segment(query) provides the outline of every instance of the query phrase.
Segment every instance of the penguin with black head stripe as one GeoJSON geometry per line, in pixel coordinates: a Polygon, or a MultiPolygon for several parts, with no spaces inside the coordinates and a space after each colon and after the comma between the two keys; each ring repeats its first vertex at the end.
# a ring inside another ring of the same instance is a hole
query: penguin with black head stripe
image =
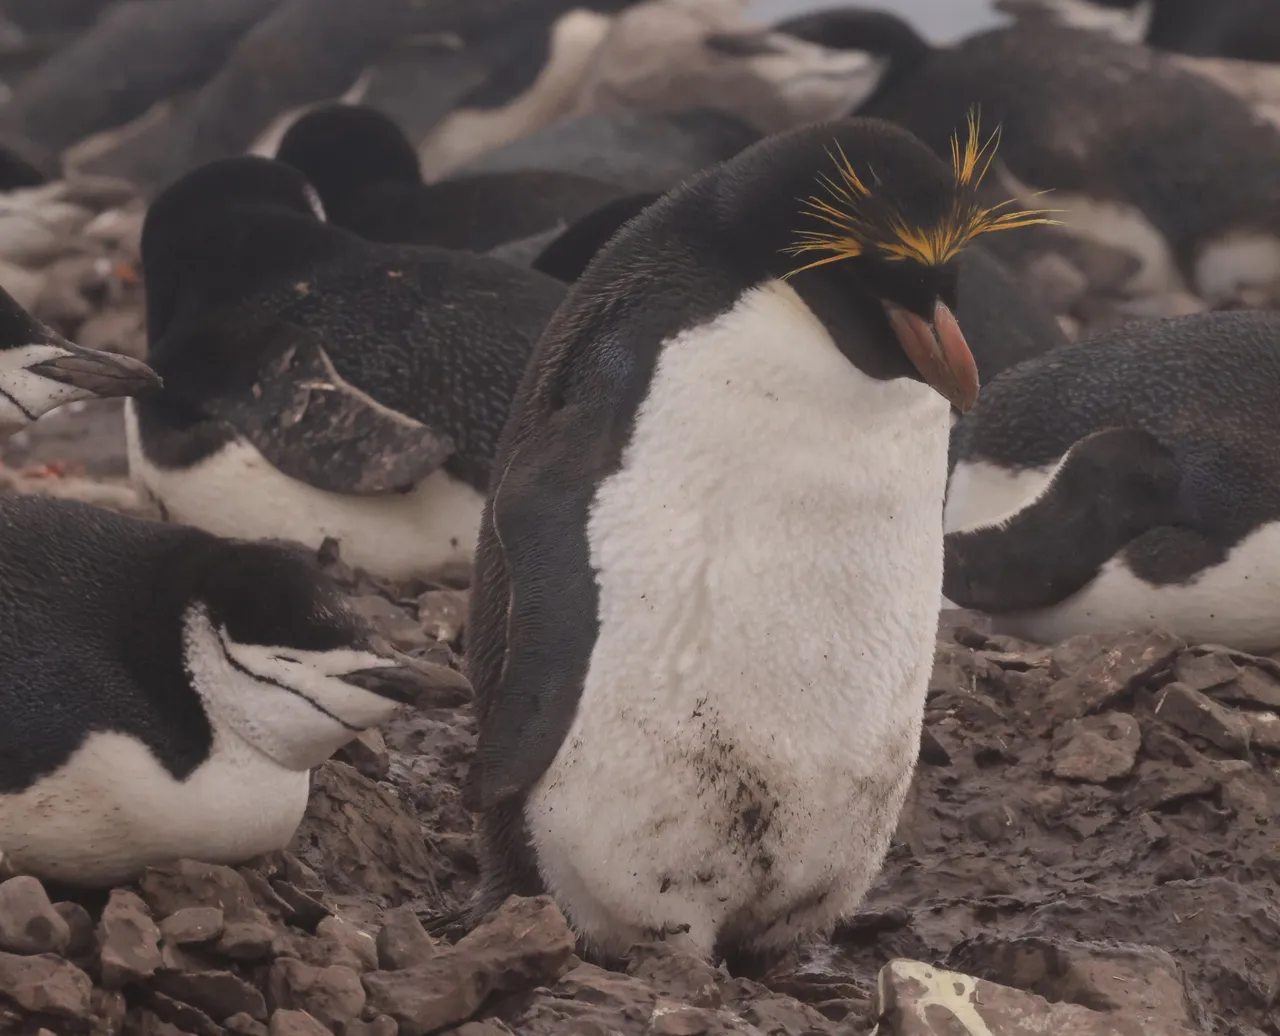
{"type": "Polygon", "coordinates": [[[973,237],[1042,220],[1041,213],[983,207],[974,193],[993,154],[972,122],[949,168],[909,133],[877,120],[842,120],[775,135],[673,191],[629,221],[585,271],[538,344],[502,437],[482,526],[469,622],[468,667],[477,696],[478,740],[464,795],[479,817],[483,878],[474,913],[498,906],[509,893],[551,892],[592,954],[607,958],[662,932],[703,956],[766,954],[826,928],[856,907],[881,864],[913,771],[933,650],[942,573],[942,514],[951,408],[970,408],[979,389],[973,359],[955,318],[956,256],[973,237]]]}
{"type": "Polygon", "coordinates": [[[399,656],[347,607],[337,586],[296,546],[222,540],[194,528],[129,518],[78,502],[9,494],[0,499],[0,704],[0,841],[7,863],[20,871],[79,885],[104,886],[136,877],[146,866],[185,857],[230,864],[286,846],[301,820],[308,798],[308,772],[361,731],[388,719],[402,704],[420,702],[436,689],[466,687],[465,678],[447,668],[399,656]]]}
{"type": "Polygon", "coordinates": [[[173,518],[224,536],[253,539],[289,538],[316,548],[332,536],[349,563],[397,579],[471,562],[493,451],[529,353],[565,291],[554,279],[486,257],[443,249],[374,243],[324,221],[315,193],[298,170],[271,159],[248,156],[210,162],[183,177],[154,199],[143,226],[142,257],[146,283],[149,360],[165,379],[164,391],[125,409],[131,475],[173,518]]]}

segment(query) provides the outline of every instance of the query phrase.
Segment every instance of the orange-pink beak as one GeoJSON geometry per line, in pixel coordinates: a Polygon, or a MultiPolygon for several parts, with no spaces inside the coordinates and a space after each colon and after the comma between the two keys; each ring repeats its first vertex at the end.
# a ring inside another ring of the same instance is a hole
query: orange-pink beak
{"type": "Polygon", "coordinates": [[[932,324],[907,310],[888,302],[884,305],[889,321],[904,351],[926,382],[962,413],[971,408],[978,395],[979,379],[975,361],[953,313],[943,302],[937,301],[932,324]]]}

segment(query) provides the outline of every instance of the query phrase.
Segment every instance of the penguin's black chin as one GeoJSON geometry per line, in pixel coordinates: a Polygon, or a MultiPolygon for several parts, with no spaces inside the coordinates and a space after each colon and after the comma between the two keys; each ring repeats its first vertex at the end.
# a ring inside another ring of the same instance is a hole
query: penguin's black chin
{"type": "Polygon", "coordinates": [[[935,302],[932,321],[927,321],[915,313],[886,300],[882,301],[888,320],[903,350],[923,379],[961,413],[968,411],[976,400],[979,389],[979,378],[975,362],[955,316],[940,299],[935,302]]]}

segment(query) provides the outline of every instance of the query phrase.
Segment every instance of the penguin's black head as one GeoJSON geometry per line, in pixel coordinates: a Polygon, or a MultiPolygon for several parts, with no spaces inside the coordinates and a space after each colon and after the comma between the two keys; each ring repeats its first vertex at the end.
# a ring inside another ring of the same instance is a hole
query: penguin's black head
{"type": "Polygon", "coordinates": [[[593,258],[618,230],[661,196],[654,192],[640,192],[615,198],[579,218],[548,244],[531,264],[532,268],[567,283],[575,282],[593,258]]]}
{"type": "Polygon", "coordinates": [[[212,161],[191,171],[161,191],[149,207],[142,230],[141,254],[146,293],[148,333],[151,350],[180,313],[202,322],[218,307],[228,305],[249,289],[261,288],[266,280],[296,278],[298,270],[342,253],[360,239],[325,223],[323,209],[317,194],[300,171],[282,162],[256,156],[243,156],[212,161]]]}
{"type": "Polygon", "coordinates": [[[851,119],[806,127],[769,138],[722,167],[718,175],[721,217],[740,240],[744,254],[767,256],[764,275],[785,279],[827,324],[841,324],[841,313],[855,313],[864,325],[884,330],[883,340],[900,345],[900,352],[870,354],[858,361],[888,377],[914,373],[963,411],[973,404],[978,386],[975,364],[953,314],[956,303],[959,252],[979,234],[1048,221],[1041,211],[1008,211],[981,205],[976,188],[994,155],[996,134],[981,143],[976,117],[970,117],[967,141],[955,140],[950,170],[918,137],[881,120],[851,119]],[[911,366],[905,368],[894,358],[904,354],[911,366]]]}
{"type": "Polygon", "coordinates": [[[888,11],[852,6],[843,6],[823,9],[774,23],[773,31],[834,50],[858,51],[883,59],[886,67],[874,92],[861,103],[868,104],[876,94],[887,92],[912,73],[933,51],[933,47],[904,19],[888,11]]]}
{"type": "Polygon", "coordinates": [[[396,122],[375,109],[365,106],[334,104],[315,109],[297,120],[283,136],[275,157],[300,171],[317,191],[326,211],[334,216],[360,191],[374,184],[390,182],[416,186],[422,183],[416,153],[396,122]]]}
{"type": "Polygon", "coordinates": [[[361,729],[381,720],[398,704],[418,702],[441,689],[465,686],[465,679],[451,669],[399,655],[348,603],[338,585],[320,569],[313,555],[296,544],[223,540],[194,531],[166,560],[166,582],[181,599],[176,612],[182,615],[185,669],[204,700],[221,706],[224,719],[241,726],[241,734],[281,761],[310,761],[310,752],[319,746],[329,751],[361,729]]]}

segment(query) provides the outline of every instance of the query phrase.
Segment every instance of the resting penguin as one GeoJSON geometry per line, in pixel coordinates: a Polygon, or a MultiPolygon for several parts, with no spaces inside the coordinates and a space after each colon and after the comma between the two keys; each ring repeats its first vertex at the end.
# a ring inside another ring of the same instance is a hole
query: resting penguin
{"type": "Polygon", "coordinates": [[[946,514],[946,598],[958,605],[994,614],[1001,632],[1053,643],[1073,635],[1160,626],[1189,641],[1220,643],[1256,653],[1280,649],[1280,424],[1280,313],[1258,311],[1222,311],[1125,326],[1022,364],[984,386],[980,403],[956,426],[946,514]]]}
{"type": "Polygon", "coordinates": [[[551,170],[533,170],[463,177],[428,185],[421,181],[416,153],[398,126],[386,116],[368,107],[336,105],[314,110],[295,122],[283,137],[275,157],[299,169],[318,192],[328,221],[374,241],[428,245],[479,252],[571,221],[623,193],[621,188],[587,177],[551,170]]]}
{"type": "MultiPolygon", "coordinates": [[[[1280,194],[1274,187],[1280,163],[1280,129],[1256,114],[1238,96],[1175,63],[1172,57],[1095,32],[1057,25],[1038,19],[974,35],[947,49],[910,47],[897,35],[883,45],[890,64],[882,88],[857,110],[904,125],[946,156],[951,128],[976,104],[986,122],[1001,124],[1009,140],[992,183],[1023,198],[1051,188],[1047,203],[1070,230],[1139,255],[1144,262],[1125,289],[1135,294],[1189,288],[1214,303],[1280,282],[1280,194]]],[[[871,52],[885,36],[881,11],[869,22],[867,13],[856,7],[835,10],[802,34],[806,40],[871,52]]]]}
{"type": "MultiPolygon", "coordinates": [[[[983,383],[1011,365],[1069,343],[1061,326],[1020,277],[981,245],[974,244],[965,248],[956,258],[958,281],[956,315],[963,329],[983,383]]],[[[533,268],[570,283],[578,279],[594,256],[622,226],[660,196],[652,193],[623,196],[582,218],[546,244],[531,262],[533,268]]]]}
{"type": "Polygon", "coordinates": [[[125,411],[132,478],[173,518],[221,535],[253,539],[288,538],[316,547],[327,537],[338,539],[347,562],[398,579],[470,562],[495,444],[532,346],[564,294],[564,287],[548,277],[469,253],[371,243],[319,219],[310,187],[299,172],[275,160],[245,156],[213,162],[186,175],[156,198],[146,216],[142,237],[150,363],[165,379],[165,390],[125,411]]]}
{"type": "Polygon", "coordinates": [[[287,845],[303,815],[308,795],[308,772],[362,730],[388,719],[398,706],[438,686],[464,686],[464,678],[447,668],[394,656],[345,605],[339,589],[294,547],[222,540],[191,527],[133,519],[77,502],[21,495],[0,496],[0,591],[6,636],[0,646],[0,842],[7,864],[40,877],[93,886],[129,880],[147,866],[185,856],[228,865],[287,845]]]}
{"type": "Polygon", "coordinates": [[[0,288],[0,440],[20,430],[44,414],[64,404],[92,398],[111,398],[151,392],[160,386],[161,380],[148,366],[129,357],[82,348],[70,342],[31,316],[6,292],[0,288]]]}
{"type": "Polygon", "coordinates": [[[950,403],[963,411],[977,395],[977,372],[954,315],[957,251],[976,234],[1037,218],[1033,213],[996,214],[975,204],[973,190],[988,156],[973,129],[952,173],[914,137],[881,121],[847,120],[779,133],[666,195],[626,225],[587,269],[539,342],[500,445],[478,547],[469,624],[468,670],[477,694],[478,741],[463,800],[480,813],[482,889],[472,908],[479,915],[513,893],[551,892],[591,952],[607,958],[656,933],[680,933],[687,948],[702,955],[766,953],[829,925],[856,907],[881,863],[913,770],[936,628],[950,403]]]}
{"type": "Polygon", "coordinates": [[[1045,14],[1069,25],[1108,32],[1129,42],[1143,42],[1158,49],[1198,56],[1214,56],[1254,61],[1273,62],[1280,60],[1280,6],[1269,0],[1146,0],[997,0],[997,6],[1022,18],[1045,14]]]}

